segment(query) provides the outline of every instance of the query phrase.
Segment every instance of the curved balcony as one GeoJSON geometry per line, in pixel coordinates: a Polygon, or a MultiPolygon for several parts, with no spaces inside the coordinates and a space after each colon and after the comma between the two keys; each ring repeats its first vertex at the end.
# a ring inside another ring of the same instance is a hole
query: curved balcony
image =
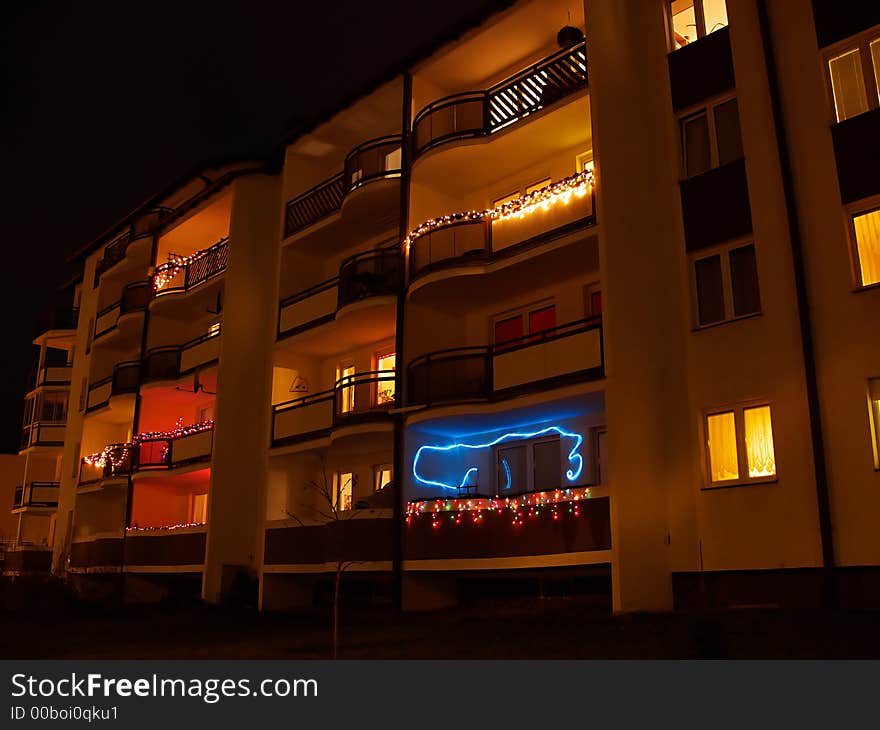
{"type": "Polygon", "coordinates": [[[80,487],[110,480],[127,480],[132,468],[132,456],[135,446],[131,443],[111,444],[104,448],[99,459],[93,457],[81,457],[78,482],[80,487]]]}
{"type": "Polygon", "coordinates": [[[213,446],[213,425],[203,429],[178,435],[150,438],[145,435],[140,436],[133,456],[134,460],[133,469],[137,472],[173,469],[210,460],[213,446]]]}
{"type": "Polygon", "coordinates": [[[346,155],[342,171],[315,186],[306,192],[287,202],[285,212],[285,238],[340,210],[346,195],[374,180],[399,178],[401,174],[401,152],[402,136],[391,135],[364,142],[346,155]]]}
{"type": "Polygon", "coordinates": [[[93,338],[95,340],[117,329],[119,319],[126,314],[145,311],[153,295],[153,288],[150,281],[139,281],[128,284],[123,288],[120,299],[99,311],[96,316],[93,338]]]}
{"type": "Polygon", "coordinates": [[[399,251],[395,248],[364,252],[348,258],[340,265],[339,275],[281,301],[279,308],[277,337],[280,339],[333,320],[339,310],[348,305],[371,298],[397,294],[400,288],[401,258],[399,251]]]}
{"type": "Polygon", "coordinates": [[[66,420],[38,420],[23,427],[20,447],[21,451],[34,447],[54,447],[63,446],[66,424],[66,420]]]}
{"type": "Polygon", "coordinates": [[[175,380],[199,367],[215,363],[219,360],[220,342],[220,329],[216,331],[208,333],[179,346],[168,346],[153,348],[147,351],[144,357],[142,382],[146,383],[150,382],[175,380]]]}
{"type": "Polygon", "coordinates": [[[586,171],[562,179],[543,188],[486,210],[455,213],[424,222],[407,236],[410,281],[434,270],[478,263],[486,263],[536,247],[595,223],[592,172],[586,171]]]}
{"type": "Polygon", "coordinates": [[[59,482],[42,482],[34,481],[27,484],[16,487],[14,498],[13,509],[19,509],[31,507],[40,508],[54,508],[58,506],[59,482]]]}
{"type": "Polygon", "coordinates": [[[356,373],[339,380],[332,389],[308,395],[272,406],[272,447],[326,435],[335,428],[365,421],[389,419],[389,409],[394,407],[395,374],[393,370],[356,373]]]}
{"type": "Polygon", "coordinates": [[[69,386],[71,382],[72,372],[72,364],[65,364],[63,365],[46,365],[35,372],[31,372],[29,376],[28,393],[39,387],[50,386],[69,386]]]}
{"type": "Polygon", "coordinates": [[[501,399],[533,389],[574,381],[604,377],[604,358],[601,317],[576,321],[534,334],[527,335],[497,345],[454,348],[426,354],[411,361],[408,368],[408,405],[420,404],[427,405],[463,403],[501,399]]]}
{"type": "Polygon", "coordinates": [[[188,256],[175,258],[157,267],[152,278],[152,284],[155,291],[154,299],[173,293],[185,293],[223,273],[226,269],[228,258],[228,237],[224,237],[208,248],[188,256]]]}
{"type": "Polygon", "coordinates": [[[112,374],[89,385],[86,408],[86,413],[107,406],[112,398],[119,395],[136,393],[139,386],[141,365],[139,361],[128,361],[116,364],[112,374]]]}
{"type": "Polygon", "coordinates": [[[519,73],[485,90],[459,93],[436,100],[422,109],[413,120],[413,139],[412,156],[414,160],[430,149],[451,141],[487,136],[518,122],[534,113],[552,105],[587,86],[587,73],[585,43],[581,42],[573,47],[562,49],[519,73]]]}

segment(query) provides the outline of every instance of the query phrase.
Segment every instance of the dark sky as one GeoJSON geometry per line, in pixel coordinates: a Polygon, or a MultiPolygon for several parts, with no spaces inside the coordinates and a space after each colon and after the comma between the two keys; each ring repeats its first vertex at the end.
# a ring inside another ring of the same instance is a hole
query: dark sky
{"type": "Polygon", "coordinates": [[[499,3],[492,0],[444,0],[436,2],[344,2],[254,1],[198,3],[176,2],[127,3],[81,2],[22,2],[5,5],[0,37],[3,108],[0,118],[0,169],[3,175],[2,208],[5,279],[0,291],[5,333],[0,373],[0,451],[17,451],[26,376],[37,360],[30,343],[54,305],[68,305],[70,294],[57,289],[75,273],[65,262],[66,256],[202,160],[218,156],[267,153],[294,120],[308,120],[330,109],[407,57],[499,3]]]}

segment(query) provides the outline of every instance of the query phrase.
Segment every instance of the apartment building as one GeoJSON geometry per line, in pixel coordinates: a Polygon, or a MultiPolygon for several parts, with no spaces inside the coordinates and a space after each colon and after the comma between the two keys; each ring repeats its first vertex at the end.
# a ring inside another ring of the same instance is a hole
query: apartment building
{"type": "Polygon", "coordinates": [[[521,0],[506,5],[282,143],[275,159],[207,166],[161,193],[74,256],[83,266],[77,334],[69,336],[74,394],[54,479],[60,483],[52,568],[90,586],[124,578],[132,595],[188,587],[214,602],[238,585],[257,585],[264,610],[309,606],[327,596],[340,570],[349,596],[413,609],[442,607],[476,594],[605,595],[619,611],[716,605],[815,604],[833,597],[856,606],[880,599],[880,539],[873,527],[880,505],[880,205],[876,139],[880,138],[880,14],[868,6],[738,0],[626,0],[580,4],[551,0],[521,0]]]}

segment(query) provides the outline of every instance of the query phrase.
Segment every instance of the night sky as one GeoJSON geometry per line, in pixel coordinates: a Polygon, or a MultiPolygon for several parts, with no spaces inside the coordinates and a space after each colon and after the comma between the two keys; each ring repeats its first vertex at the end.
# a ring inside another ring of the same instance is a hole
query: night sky
{"type": "Polygon", "coordinates": [[[51,309],[71,304],[71,291],[58,291],[76,272],[64,261],[70,253],[97,236],[153,194],[207,158],[268,154],[290,126],[318,118],[419,51],[499,3],[492,0],[444,0],[437,2],[250,2],[152,2],[148,4],[89,2],[21,2],[5,6],[1,34],[3,110],[0,116],[5,280],[0,292],[5,329],[0,379],[0,452],[17,451],[27,373],[36,366],[36,354],[29,341],[44,328],[51,309]]]}

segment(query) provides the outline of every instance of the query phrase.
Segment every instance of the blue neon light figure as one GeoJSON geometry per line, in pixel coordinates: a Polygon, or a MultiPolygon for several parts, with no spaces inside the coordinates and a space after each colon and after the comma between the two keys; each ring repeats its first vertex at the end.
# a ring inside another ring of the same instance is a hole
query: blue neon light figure
{"type": "MultiPolygon", "coordinates": [[[[417,450],[413,460],[412,472],[416,482],[422,485],[439,487],[445,489],[458,490],[467,484],[471,474],[477,471],[477,467],[471,467],[467,469],[462,479],[449,483],[425,478],[419,472],[419,462],[423,454],[430,453],[448,453],[459,449],[473,451],[491,448],[508,440],[527,439],[543,436],[551,433],[555,433],[564,438],[570,438],[575,441],[567,456],[570,468],[565,473],[569,482],[575,482],[581,475],[584,463],[583,457],[579,452],[584,440],[584,435],[569,431],[557,426],[550,426],[542,429],[530,432],[513,432],[505,434],[485,443],[455,443],[442,446],[424,445],[417,450]]],[[[510,488],[511,479],[509,465],[503,459],[507,480],[506,490],[510,488]]]]}

